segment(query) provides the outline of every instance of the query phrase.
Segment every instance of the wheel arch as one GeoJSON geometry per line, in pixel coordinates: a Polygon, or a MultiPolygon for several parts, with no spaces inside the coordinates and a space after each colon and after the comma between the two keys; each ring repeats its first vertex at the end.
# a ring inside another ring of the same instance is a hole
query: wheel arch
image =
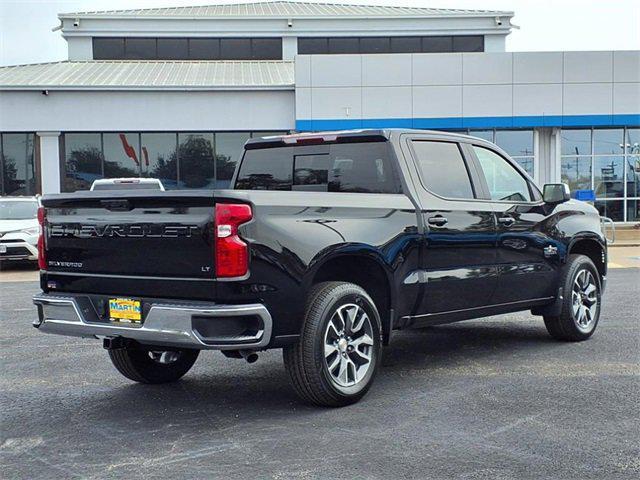
{"type": "Polygon", "coordinates": [[[367,247],[357,252],[347,251],[340,249],[315,259],[306,280],[306,292],[315,284],[327,281],[341,281],[353,283],[364,289],[372,298],[380,315],[383,343],[388,344],[395,307],[395,293],[392,287],[392,272],[376,250],[367,247]]]}
{"type": "Polygon", "coordinates": [[[601,283],[606,276],[607,270],[607,257],[606,246],[599,237],[591,235],[581,235],[583,236],[578,236],[572,240],[567,250],[568,254],[581,254],[586,256],[592,260],[598,271],[601,283]]]}

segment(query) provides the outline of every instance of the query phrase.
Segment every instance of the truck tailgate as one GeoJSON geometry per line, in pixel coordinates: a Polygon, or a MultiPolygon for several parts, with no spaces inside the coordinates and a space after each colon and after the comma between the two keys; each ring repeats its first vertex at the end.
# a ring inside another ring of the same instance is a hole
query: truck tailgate
{"type": "Polygon", "coordinates": [[[119,276],[189,278],[210,279],[214,277],[214,242],[213,235],[214,195],[212,191],[160,192],[150,191],[125,191],[81,192],[45,197],[42,202],[46,210],[46,226],[47,269],[50,273],[99,274],[119,276]]]}

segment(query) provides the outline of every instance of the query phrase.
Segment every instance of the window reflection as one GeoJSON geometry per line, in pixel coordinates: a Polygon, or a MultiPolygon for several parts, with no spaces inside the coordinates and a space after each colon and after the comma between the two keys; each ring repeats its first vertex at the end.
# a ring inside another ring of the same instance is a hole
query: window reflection
{"type": "Polygon", "coordinates": [[[67,134],[64,136],[65,154],[65,174],[63,182],[63,191],[71,192],[72,191],[89,189],[94,180],[103,178],[102,165],[102,150],[101,135],[93,133],[81,134],[67,134]]]}
{"type": "Polygon", "coordinates": [[[591,155],[591,129],[585,130],[562,130],[561,135],[561,147],[562,155],[591,155]]]}
{"type": "Polygon", "coordinates": [[[104,174],[105,178],[115,178],[138,177],[140,173],[139,139],[137,134],[113,133],[103,134],[104,174]]]}
{"type": "Polygon", "coordinates": [[[640,197],[640,156],[628,156],[627,159],[626,169],[627,187],[627,197],[640,197]]]}
{"type": "Polygon", "coordinates": [[[572,193],[578,190],[591,190],[591,178],[592,174],[591,161],[591,157],[566,157],[561,159],[561,182],[568,184],[572,193]]]}
{"type": "Polygon", "coordinates": [[[640,222],[640,200],[627,200],[627,217],[626,222],[640,222]]]}
{"type": "Polygon", "coordinates": [[[180,188],[215,188],[214,179],[214,174],[213,133],[180,133],[178,136],[179,143],[178,152],[178,158],[180,174],[180,180],[179,184],[180,188]]]}
{"type": "Polygon", "coordinates": [[[175,133],[145,133],[141,135],[141,150],[142,154],[141,163],[141,168],[142,176],[160,179],[166,189],[173,189],[177,188],[177,157],[176,150],[177,138],[175,133]]]}
{"type": "Polygon", "coordinates": [[[594,157],[594,187],[597,198],[601,198],[624,197],[624,166],[623,157],[594,157]]]}
{"type": "Polygon", "coordinates": [[[3,134],[0,137],[0,155],[2,170],[2,195],[34,195],[36,192],[35,177],[34,154],[34,141],[33,134],[17,133],[3,134]]]}
{"type": "Polygon", "coordinates": [[[250,138],[249,132],[223,132],[221,133],[216,133],[216,173],[217,175],[216,188],[229,188],[231,179],[238,161],[242,152],[244,143],[250,138]]]}
{"type": "Polygon", "coordinates": [[[593,131],[593,138],[594,154],[597,155],[601,154],[610,155],[619,155],[624,153],[623,146],[623,129],[597,129],[593,131]]]}
{"type": "Polygon", "coordinates": [[[623,204],[624,202],[620,200],[610,200],[606,201],[596,201],[594,205],[598,210],[601,216],[609,217],[614,221],[623,221],[624,219],[623,204]]]}
{"type": "Polygon", "coordinates": [[[640,128],[628,128],[627,130],[626,141],[625,139],[627,154],[640,155],[640,128]]]}

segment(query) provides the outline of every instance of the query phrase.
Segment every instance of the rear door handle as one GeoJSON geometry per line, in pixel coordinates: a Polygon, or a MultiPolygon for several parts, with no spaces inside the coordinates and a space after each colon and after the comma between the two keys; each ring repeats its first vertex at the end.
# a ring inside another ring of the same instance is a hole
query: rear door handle
{"type": "Polygon", "coordinates": [[[440,216],[433,216],[435,217],[429,217],[427,222],[431,225],[438,226],[443,226],[448,223],[448,222],[447,218],[440,216]]]}
{"type": "Polygon", "coordinates": [[[510,217],[499,217],[498,220],[499,223],[507,227],[508,227],[512,226],[515,222],[516,221],[515,218],[508,216],[510,217]]]}

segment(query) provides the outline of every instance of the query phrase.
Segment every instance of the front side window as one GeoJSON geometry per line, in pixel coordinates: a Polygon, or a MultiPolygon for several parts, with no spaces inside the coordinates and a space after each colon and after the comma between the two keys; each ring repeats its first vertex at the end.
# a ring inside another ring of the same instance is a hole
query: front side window
{"type": "Polygon", "coordinates": [[[488,149],[477,146],[472,146],[475,152],[486,179],[486,180],[492,200],[513,201],[523,202],[531,200],[531,197],[528,184],[524,177],[511,165],[502,157],[496,153],[488,149]]]}
{"type": "Polygon", "coordinates": [[[412,142],[424,186],[430,191],[443,197],[465,199],[474,198],[474,195],[468,171],[457,143],[417,140],[412,142]]]}

